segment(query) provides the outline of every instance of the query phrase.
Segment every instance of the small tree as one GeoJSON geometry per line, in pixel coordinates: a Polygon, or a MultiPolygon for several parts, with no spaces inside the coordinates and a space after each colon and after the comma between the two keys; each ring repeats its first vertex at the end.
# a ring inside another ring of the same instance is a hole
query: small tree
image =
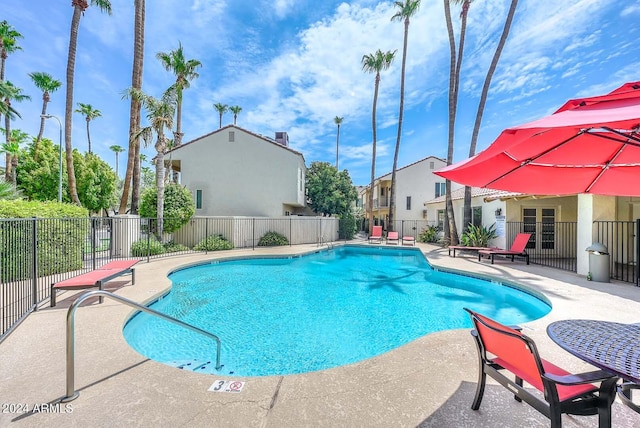
{"type": "Polygon", "coordinates": [[[339,171],[332,165],[327,162],[313,162],[308,171],[306,177],[307,195],[311,202],[311,207],[315,213],[331,216],[330,215],[334,214],[342,216],[351,212],[351,204],[357,197],[357,192],[352,182],[347,170],[339,171]]]}
{"type": "Polygon", "coordinates": [[[112,168],[105,162],[93,153],[88,153],[82,154],[78,151],[74,149],[74,163],[76,167],[78,196],[83,206],[93,213],[97,213],[104,209],[107,210],[117,202],[116,189],[117,178],[112,168]]]}
{"type": "MultiPolygon", "coordinates": [[[[164,187],[164,199],[163,222],[164,232],[171,233],[178,230],[191,219],[195,212],[195,205],[190,192],[184,187],[175,183],[170,183],[164,187]]],[[[157,218],[157,193],[155,188],[149,188],[144,191],[141,198],[140,215],[144,217],[153,218],[157,218]]]]}

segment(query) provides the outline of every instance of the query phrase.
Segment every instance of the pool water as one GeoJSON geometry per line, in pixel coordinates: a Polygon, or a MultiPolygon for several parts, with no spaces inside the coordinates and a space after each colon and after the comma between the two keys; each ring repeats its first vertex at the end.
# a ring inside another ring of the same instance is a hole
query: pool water
{"type": "Polygon", "coordinates": [[[137,313],[124,327],[124,337],[134,349],[151,359],[184,369],[235,376],[283,375],[315,371],[357,362],[384,353],[432,332],[471,327],[471,322],[463,307],[468,307],[506,324],[515,324],[540,318],[551,310],[547,303],[531,294],[498,283],[432,269],[421,252],[416,249],[347,246],[304,256],[284,258],[257,258],[209,263],[180,270],[169,275],[173,285],[170,292],[150,307],[217,335],[222,343],[221,370],[215,371],[215,344],[208,338],[144,313],[137,313]]]}

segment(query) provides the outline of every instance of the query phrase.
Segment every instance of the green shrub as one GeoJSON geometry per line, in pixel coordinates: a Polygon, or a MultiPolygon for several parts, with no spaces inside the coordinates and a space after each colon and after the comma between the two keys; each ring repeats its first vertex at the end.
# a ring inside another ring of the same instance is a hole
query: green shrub
{"type": "MultiPolygon", "coordinates": [[[[171,183],[166,186],[164,190],[163,231],[166,233],[171,233],[178,230],[191,219],[195,212],[195,205],[193,199],[189,190],[179,184],[171,183]]],[[[154,187],[145,190],[142,195],[139,213],[142,217],[157,218],[157,189],[154,187]]]]}
{"type": "Polygon", "coordinates": [[[199,251],[208,251],[229,250],[234,248],[232,243],[225,238],[221,235],[211,235],[198,243],[194,248],[194,250],[199,251]]]}
{"type": "Polygon", "coordinates": [[[351,240],[356,232],[356,219],[352,214],[348,214],[339,219],[339,228],[338,233],[339,239],[351,240]]]}
{"type": "Polygon", "coordinates": [[[144,239],[134,242],[131,246],[131,252],[132,256],[137,257],[145,257],[148,255],[155,255],[164,254],[166,251],[164,246],[152,235],[148,239],[144,239]]]}
{"type": "Polygon", "coordinates": [[[438,226],[428,226],[422,230],[418,236],[418,242],[427,243],[434,243],[438,242],[438,234],[440,230],[438,226]]]}
{"type": "Polygon", "coordinates": [[[17,220],[0,221],[0,267],[2,282],[6,282],[31,278],[34,269],[33,262],[33,248],[37,245],[38,276],[48,275],[81,269],[83,265],[83,252],[84,244],[90,230],[90,220],[86,209],[70,204],[61,204],[54,202],[45,202],[14,200],[0,200],[0,218],[17,220]],[[33,242],[34,225],[36,242],[33,242]],[[34,222],[33,218],[37,216],[38,220],[34,222]]]}
{"type": "Polygon", "coordinates": [[[461,244],[465,246],[482,247],[486,247],[491,239],[498,237],[495,231],[495,224],[487,228],[483,226],[476,226],[472,224],[469,224],[466,231],[461,237],[461,244]]]}
{"type": "Polygon", "coordinates": [[[170,241],[164,244],[165,252],[169,253],[178,252],[188,251],[191,249],[190,248],[184,245],[179,243],[175,243],[174,241],[170,241]]]}
{"type": "Polygon", "coordinates": [[[289,242],[287,238],[279,233],[270,231],[266,233],[260,239],[257,245],[260,246],[280,246],[289,245],[289,242]]]}

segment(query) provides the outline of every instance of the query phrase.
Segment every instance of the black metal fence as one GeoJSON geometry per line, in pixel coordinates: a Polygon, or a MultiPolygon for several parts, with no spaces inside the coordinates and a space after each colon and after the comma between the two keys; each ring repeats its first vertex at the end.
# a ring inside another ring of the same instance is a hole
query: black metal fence
{"type": "Polygon", "coordinates": [[[640,259],[640,219],[633,221],[594,221],[596,241],[606,246],[609,252],[610,272],[610,277],[621,281],[630,282],[640,285],[640,273],[638,269],[638,262],[640,259]]]}
{"type": "MultiPolygon", "coordinates": [[[[335,218],[315,217],[259,218],[237,217],[212,218],[204,217],[193,218],[174,232],[164,234],[160,241],[155,237],[157,220],[132,216],[120,216],[111,218],[74,218],[52,219],[41,218],[21,219],[0,219],[0,342],[31,312],[37,309],[38,304],[49,298],[51,284],[91,271],[114,259],[123,258],[149,259],[200,252],[193,248],[208,237],[218,236],[229,242],[235,248],[255,248],[267,232],[275,232],[285,237],[290,245],[329,242],[336,241],[338,237],[339,220],[335,218]]],[[[171,230],[172,219],[163,219],[164,230],[171,230]]]]}
{"type": "Polygon", "coordinates": [[[537,222],[533,223],[517,222],[506,222],[506,239],[507,245],[511,244],[518,233],[529,233],[532,235],[527,245],[526,250],[529,255],[531,263],[576,272],[577,270],[577,222],[537,222]]]}

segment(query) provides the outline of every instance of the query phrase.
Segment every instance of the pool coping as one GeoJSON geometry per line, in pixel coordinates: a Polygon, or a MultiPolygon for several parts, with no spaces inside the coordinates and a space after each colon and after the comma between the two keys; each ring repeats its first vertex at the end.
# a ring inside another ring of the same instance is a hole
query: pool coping
{"type": "MultiPolygon", "coordinates": [[[[530,426],[548,426],[548,420],[527,406],[518,403],[500,386],[490,383],[480,412],[470,410],[477,374],[475,345],[466,330],[455,330],[430,334],[392,351],[359,363],[308,374],[249,378],[241,394],[214,393],[207,391],[217,376],[184,371],[145,359],[129,348],[120,333],[130,309],[107,301],[101,305],[87,301],[78,311],[76,383],[80,397],[71,403],[73,411],[31,412],[20,414],[0,414],[0,426],[30,426],[44,424],[52,426],[111,426],[120,424],[171,426],[269,427],[292,426],[499,426],[520,426],[525,418],[530,426]]],[[[492,265],[464,257],[450,258],[442,248],[418,243],[433,267],[474,272],[524,284],[547,296],[552,303],[552,311],[541,319],[523,325],[526,333],[535,340],[544,357],[570,370],[582,370],[586,365],[559,348],[546,335],[545,326],[558,319],[586,317],[636,323],[640,307],[639,289],[623,283],[591,283],[574,274],[522,263],[500,262],[492,265]]],[[[0,346],[0,383],[2,387],[2,402],[27,404],[33,408],[39,403],[54,403],[64,392],[64,325],[67,306],[79,294],[63,293],[56,309],[44,307],[27,318],[0,346]]],[[[210,258],[209,254],[158,260],[137,267],[136,285],[129,286],[126,279],[115,282],[113,292],[141,303],[167,289],[171,282],[165,276],[173,267],[210,258]]],[[[614,403],[614,426],[640,426],[640,418],[618,403],[614,403]]],[[[317,251],[315,246],[297,246],[292,249],[237,250],[234,255],[317,251]]],[[[577,427],[596,423],[592,418],[563,418],[564,427],[577,427]]]]}

